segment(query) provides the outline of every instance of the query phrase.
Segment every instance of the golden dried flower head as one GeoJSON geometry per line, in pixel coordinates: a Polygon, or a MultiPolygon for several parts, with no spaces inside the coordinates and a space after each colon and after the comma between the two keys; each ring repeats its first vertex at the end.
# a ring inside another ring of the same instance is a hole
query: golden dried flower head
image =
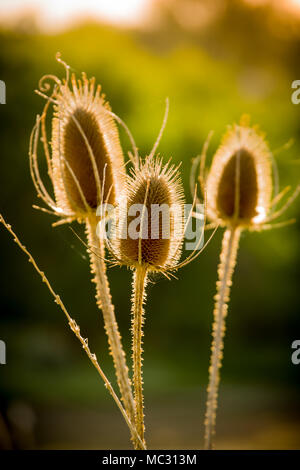
{"type": "Polygon", "coordinates": [[[207,179],[207,212],[210,219],[224,225],[234,225],[244,227],[248,227],[256,224],[268,214],[270,207],[273,189],[272,176],[272,156],[264,137],[256,127],[251,127],[243,120],[240,125],[229,126],[227,133],[223,137],[222,142],[215,155],[207,179]]]}
{"type": "MultiPolygon", "coordinates": [[[[100,86],[95,87],[95,78],[88,80],[84,72],[81,80],[77,80],[73,74],[70,81],[67,72],[67,78],[61,82],[57,77],[48,76],[43,78],[52,78],[56,83],[51,97],[41,94],[48,100],[43,113],[38,119],[32,135],[30,152],[32,175],[40,195],[56,214],[64,215],[70,219],[83,220],[102,203],[115,204],[126,180],[123,154],[120,143],[117,126],[108,104],[100,93],[100,86]],[[48,166],[48,171],[54,190],[55,202],[49,195],[40,179],[37,163],[37,143],[40,127],[48,166]],[[51,103],[53,104],[51,151],[48,147],[45,121],[48,108],[51,103]]],[[[40,83],[40,89],[46,90],[44,83],[40,83]]]]}
{"type": "Polygon", "coordinates": [[[115,229],[111,246],[114,257],[122,264],[135,268],[142,265],[149,271],[162,272],[169,270],[175,267],[181,253],[184,236],[184,201],[183,190],[177,168],[169,164],[163,165],[162,160],[154,157],[148,157],[140,167],[132,170],[132,175],[128,176],[126,188],[126,203],[121,210],[118,218],[119,224],[119,230],[115,229]]]}

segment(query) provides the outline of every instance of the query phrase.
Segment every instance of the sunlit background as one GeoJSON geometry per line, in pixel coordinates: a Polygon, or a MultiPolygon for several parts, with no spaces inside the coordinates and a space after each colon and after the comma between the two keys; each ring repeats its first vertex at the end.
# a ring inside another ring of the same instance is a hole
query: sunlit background
{"type": "MultiPolygon", "coordinates": [[[[167,96],[170,101],[169,119],[159,150],[163,157],[181,163],[186,196],[189,203],[189,171],[192,158],[199,154],[209,131],[215,130],[208,156],[210,160],[227,126],[246,112],[265,131],[272,150],[276,151],[281,189],[288,185],[295,187],[300,177],[300,107],[291,103],[291,82],[300,78],[300,0],[250,0],[72,0],[0,0],[0,79],[5,81],[7,90],[6,105],[0,105],[0,211],[10,222],[45,270],[89,341],[113,383],[113,367],[107,351],[101,316],[97,310],[84,247],[67,226],[53,229],[51,216],[33,210],[32,205],[38,203],[30,177],[27,158],[29,137],[37,113],[41,112],[44,100],[34,93],[41,76],[48,73],[63,76],[65,70],[54,60],[57,50],[75,73],[83,71],[97,79],[116,113],[128,124],[134,135],[141,154],[149,152],[160,128],[167,96]],[[284,147],[292,138],[293,145],[284,147]]],[[[63,316],[30,266],[1,228],[0,338],[7,343],[7,366],[0,365],[0,448],[126,448],[130,446],[127,430],[122,418],[66,324],[63,316]]],[[[296,225],[262,234],[243,234],[229,313],[216,440],[217,448],[250,449],[297,449],[300,445],[299,381],[300,367],[291,363],[291,343],[300,336],[299,281],[300,245],[300,213],[298,201],[285,217],[298,217],[296,225]]],[[[149,287],[145,337],[144,381],[147,436],[150,448],[201,448],[203,444],[203,423],[213,304],[218,258],[222,234],[221,230],[198,260],[178,273],[178,280],[159,279],[149,287]]],[[[130,356],[130,273],[123,269],[112,269],[109,273],[116,310],[129,360],[130,356]]],[[[120,130],[125,153],[131,149],[125,134],[120,130]]],[[[74,224],[76,231],[84,238],[83,228],[74,224]]]]}
{"type": "Polygon", "coordinates": [[[115,0],[111,1],[103,0],[68,0],[62,1],[58,0],[54,0],[50,2],[46,0],[2,0],[0,6],[0,11],[4,22],[12,22],[25,15],[30,14],[34,14],[39,18],[40,24],[43,28],[50,30],[62,29],[77,21],[84,19],[92,18],[95,20],[127,25],[135,25],[145,21],[149,5],[152,0],[115,0]]]}
{"type": "MultiPolygon", "coordinates": [[[[172,9],[174,13],[180,17],[183,22],[187,21],[190,25],[201,24],[205,18],[215,16],[224,6],[223,0],[216,0],[212,2],[204,2],[193,0],[180,1],[176,0],[110,0],[54,0],[50,2],[46,0],[1,0],[0,6],[1,24],[12,24],[28,15],[33,15],[38,19],[39,25],[43,30],[54,31],[60,30],[82,20],[91,19],[123,26],[133,26],[142,27],[151,22],[155,4],[172,9]]],[[[277,12],[284,12],[294,15],[300,15],[300,0],[294,0],[254,0],[244,0],[245,3],[255,7],[269,5],[277,12]]]]}

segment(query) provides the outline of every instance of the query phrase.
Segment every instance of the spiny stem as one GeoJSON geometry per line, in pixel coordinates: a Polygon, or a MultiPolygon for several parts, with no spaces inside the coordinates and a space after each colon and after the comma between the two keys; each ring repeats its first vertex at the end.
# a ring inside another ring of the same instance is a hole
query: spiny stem
{"type": "MultiPolygon", "coordinates": [[[[145,298],[145,289],[147,282],[147,268],[140,266],[134,271],[133,283],[132,306],[132,347],[133,369],[133,380],[135,404],[135,426],[142,442],[145,444],[144,435],[144,429],[143,394],[142,361],[142,339],[143,335],[144,313],[143,305],[145,298]]],[[[136,449],[141,449],[139,441],[135,441],[135,445],[136,449]]]]}
{"type": "Polygon", "coordinates": [[[104,242],[102,238],[98,236],[96,232],[97,226],[96,218],[91,218],[86,221],[86,228],[88,240],[88,245],[90,249],[90,260],[91,270],[94,275],[93,281],[96,285],[96,295],[98,307],[102,310],[105,328],[108,338],[110,353],[113,358],[117,379],[123,402],[128,415],[133,423],[135,412],[131,384],[128,373],[128,368],[126,362],[125,352],[124,352],[112,302],[109,285],[106,272],[106,266],[104,258],[104,242]],[[100,256],[95,255],[95,250],[100,251],[100,256]]]}
{"type": "Polygon", "coordinates": [[[217,293],[215,297],[214,319],[212,336],[213,336],[211,351],[211,355],[209,371],[209,382],[207,390],[207,397],[205,421],[205,449],[213,449],[213,437],[215,433],[215,429],[218,395],[218,390],[220,379],[220,370],[222,363],[224,343],[225,328],[225,321],[228,309],[228,304],[230,297],[230,289],[232,282],[232,277],[236,262],[238,248],[241,230],[238,228],[228,228],[225,232],[223,238],[219,265],[218,270],[217,293]]]}
{"type": "Polygon", "coordinates": [[[95,368],[103,380],[106,388],[107,388],[122,414],[132,434],[137,441],[140,442],[141,448],[145,448],[142,441],[141,441],[133,423],[133,422],[126,412],[114,390],[98,362],[96,355],[90,351],[87,338],[83,338],[80,332],[80,328],[75,321],[72,319],[59,295],[57,295],[45,274],[39,267],[31,254],[21,242],[9,224],[8,225],[0,213],[0,221],[12,236],[15,242],[19,247],[27,256],[29,261],[46,285],[56,304],[58,304],[65,315],[68,321],[70,328],[79,340],[84,350],[95,368]]]}

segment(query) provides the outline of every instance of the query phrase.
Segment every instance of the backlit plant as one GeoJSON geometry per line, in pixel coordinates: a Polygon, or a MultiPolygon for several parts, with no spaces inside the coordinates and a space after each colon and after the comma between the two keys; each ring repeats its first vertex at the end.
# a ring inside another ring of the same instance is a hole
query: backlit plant
{"type": "Polygon", "coordinates": [[[150,154],[141,159],[133,138],[125,123],[112,111],[94,78],[90,79],[83,73],[81,79],[69,75],[69,67],[58,55],[57,60],[65,67],[66,77],[62,80],[52,75],[43,76],[36,92],[46,100],[43,110],[37,117],[30,139],[29,158],[31,175],[38,195],[48,207],[36,207],[59,218],[52,226],[76,221],[85,226],[91,271],[96,288],[96,300],[103,317],[120,393],[119,398],[81,332],[78,325],[68,312],[61,298],[55,291],[44,273],[8,223],[0,215],[0,221],[26,255],[66,317],[69,325],[105,384],[127,423],[135,449],[146,449],[144,417],[143,371],[143,331],[147,283],[158,275],[171,279],[175,272],[198,257],[219,226],[225,228],[220,257],[215,303],[205,422],[205,447],[210,450],[213,446],[226,320],[233,276],[241,234],[245,231],[260,231],[287,225],[294,220],[273,223],[292,203],[300,192],[300,186],[283,202],[289,188],[277,193],[276,163],[263,135],[256,126],[251,127],[248,118],[242,117],[240,124],[230,125],[214,156],[210,170],[206,172],[205,163],[208,141],[204,145],[202,158],[196,160],[191,173],[191,183],[194,200],[186,221],[184,193],[179,168],[157,156],[156,152],[165,127],[168,111],[168,102],[161,130],[150,154]],[[116,266],[125,266],[133,272],[131,303],[132,360],[133,370],[131,382],[110,292],[107,274],[107,263],[116,266]],[[185,236],[193,214],[204,221],[193,252],[181,261],[185,236]],[[128,175],[116,123],[123,126],[131,142],[133,152],[130,156],[128,175]],[[194,183],[196,168],[200,160],[199,183],[205,197],[205,214],[199,214],[194,208],[197,197],[197,187],[194,183]],[[48,190],[39,170],[40,153],[44,154],[52,188],[48,190]],[[214,232],[202,247],[206,214],[210,222],[206,228],[213,228],[214,232]],[[130,210],[137,207],[140,216],[130,210]],[[51,126],[50,143],[47,129],[51,126]],[[111,230],[107,233],[107,221],[111,230]]]}
{"type": "Polygon", "coordinates": [[[263,134],[259,130],[257,126],[251,127],[247,116],[243,116],[239,125],[229,126],[213,158],[212,164],[206,178],[205,171],[205,151],[200,166],[199,182],[207,193],[207,215],[211,222],[210,227],[220,226],[225,228],[218,270],[217,292],[215,298],[213,330],[213,337],[210,362],[205,423],[205,448],[211,449],[213,445],[213,436],[215,432],[215,428],[220,372],[222,361],[225,326],[233,274],[236,262],[239,243],[242,232],[246,231],[260,231],[283,226],[293,222],[293,220],[272,224],[274,220],[281,216],[292,203],[300,192],[300,185],[279,209],[278,205],[290,188],[286,188],[279,194],[274,194],[273,172],[275,171],[275,161],[263,134]]]}

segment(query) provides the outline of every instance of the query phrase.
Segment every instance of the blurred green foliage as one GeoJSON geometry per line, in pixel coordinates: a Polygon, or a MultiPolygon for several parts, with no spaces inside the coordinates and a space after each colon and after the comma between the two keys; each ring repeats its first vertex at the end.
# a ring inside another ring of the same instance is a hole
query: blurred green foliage
{"type": "MultiPolygon", "coordinates": [[[[31,206],[38,202],[29,174],[28,155],[29,136],[37,113],[42,111],[43,99],[33,93],[41,76],[50,73],[62,77],[65,70],[54,60],[57,50],[78,75],[83,71],[97,79],[116,113],[126,122],[133,133],[142,156],[149,152],[157,136],[163,116],[166,96],[170,101],[169,119],[159,150],[166,160],[171,157],[175,163],[182,161],[182,173],[187,199],[190,203],[189,176],[191,159],[199,153],[209,131],[214,130],[209,159],[218,145],[227,125],[238,120],[245,112],[266,132],[272,150],[280,147],[291,138],[296,139],[293,146],[277,155],[281,188],[288,184],[294,187],[300,179],[300,108],[291,103],[291,81],[300,78],[299,39],[291,34],[281,34],[268,27],[269,16],[250,10],[246,14],[236,8],[235,15],[227,13],[205,33],[186,33],[169,20],[162,31],[127,31],[94,24],[81,25],[69,31],[53,35],[43,34],[31,27],[0,31],[0,77],[7,85],[7,104],[0,107],[1,160],[0,165],[0,209],[38,261],[82,329],[113,382],[113,371],[100,314],[95,306],[94,293],[84,248],[67,226],[51,228],[52,217],[33,210],[31,206]]],[[[291,364],[291,342],[300,336],[299,294],[300,230],[300,210],[298,200],[287,216],[299,217],[296,225],[260,234],[243,234],[229,312],[222,380],[224,384],[266,386],[267,390],[299,387],[299,370],[291,364]]],[[[12,242],[7,233],[1,230],[1,303],[0,336],[7,344],[7,365],[0,370],[2,403],[18,398],[45,404],[84,403],[106,403],[109,399],[101,383],[66,324],[65,319],[23,255],[12,242]]],[[[171,396],[193,388],[202,392],[206,385],[217,265],[222,234],[220,230],[198,260],[178,273],[178,280],[155,279],[149,287],[145,331],[145,357],[144,374],[146,403],[154,396],[171,396]]],[[[117,315],[130,361],[130,306],[131,274],[124,269],[113,269],[109,273],[117,315]]],[[[125,152],[130,149],[126,135],[120,130],[125,152]]],[[[75,224],[74,229],[83,236],[83,229],[75,224]]]]}

